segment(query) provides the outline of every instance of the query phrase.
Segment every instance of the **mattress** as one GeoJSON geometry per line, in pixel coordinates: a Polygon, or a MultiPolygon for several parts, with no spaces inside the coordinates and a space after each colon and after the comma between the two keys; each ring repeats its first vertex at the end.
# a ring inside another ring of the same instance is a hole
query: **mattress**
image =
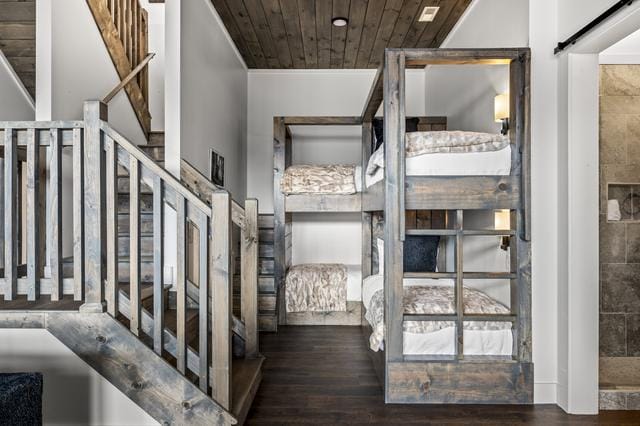
{"type": "MultiPolygon", "coordinates": [[[[406,158],[406,176],[498,176],[509,175],[511,170],[511,147],[508,146],[500,150],[494,151],[463,153],[442,153],[424,154],[413,157],[406,158]]],[[[374,174],[366,176],[366,188],[384,179],[384,168],[379,167],[374,174]]],[[[370,162],[374,160],[372,156],[370,162]]]]}
{"type": "MultiPolygon", "coordinates": [[[[463,332],[465,355],[487,355],[510,356],[512,352],[513,338],[509,323],[477,322],[472,324],[465,325],[463,332]]],[[[456,335],[455,322],[429,322],[428,332],[415,332],[405,323],[405,329],[403,333],[403,354],[408,355],[454,355],[456,351],[456,335]]],[[[383,344],[380,339],[384,329],[383,325],[380,321],[376,321],[372,312],[381,309],[381,300],[380,293],[383,289],[383,277],[379,275],[374,275],[364,279],[362,293],[363,303],[367,311],[365,317],[374,330],[370,340],[372,350],[383,349],[383,344]]],[[[405,289],[411,287],[432,288],[436,287],[447,288],[453,288],[455,281],[446,279],[405,279],[403,282],[405,289]]],[[[488,310],[495,310],[502,312],[506,308],[483,293],[475,291],[482,295],[482,302],[492,306],[487,306],[488,310]]]]}

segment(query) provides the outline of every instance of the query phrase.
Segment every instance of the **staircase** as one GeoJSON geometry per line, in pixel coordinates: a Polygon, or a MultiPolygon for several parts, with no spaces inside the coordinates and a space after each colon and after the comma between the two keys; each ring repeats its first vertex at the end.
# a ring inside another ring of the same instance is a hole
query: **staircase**
{"type": "Polygon", "coordinates": [[[258,352],[258,201],[248,199],[242,207],[227,192],[214,187],[205,194],[192,192],[189,187],[162,168],[164,153],[161,134],[151,134],[151,143],[144,147],[135,146],[108,125],[105,104],[94,101],[86,103],[84,120],[71,122],[0,122],[4,211],[0,209],[5,228],[0,275],[0,309],[8,307],[19,297],[27,297],[18,310],[0,315],[0,328],[40,327],[48,330],[161,424],[242,424],[260,383],[263,358],[258,352]],[[234,285],[232,234],[239,234],[239,305],[236,317],[233,313],[234,285]],[[174,210],[177,221],[176,247],[165,247],[164,237],[168,229],[168,210],[174,210]],[[73,227],[62,229],[62,199],[72,200],[73,227]],[[165,277],[164,251],[176,249],[176,266],[171,277],[165,277]],[[62,233],[73,235],[74,249],[69,258],[63,258],[62,233]],[[47,180],[41,180],[40,169],[44,164],[43,148],[49,151],[47,180]],[[68,309],[71,296],[82,306],[62,313],[56,309],[68,309]],[[68,172],[73,175],[69,186],[62,175],[68,172]],[[43,303],[47,306],[47,312],[35,312],[43,303]],[[63,158],[63,149],[73,154],[63,158]]]}
{"type": "Polygon", "coordinates": [[[28,1],[0,0],[0,49],[32,98],[35,99],[35,52],[36,48],[35,35],[35,23],[36,19],[35,0],[28,1]]]}
{"type": "Polygon", "coordinates": [[[274,222],[273,215],[260,215],[258,220],[259,234],[259,251],[258,304],[258,322],[260,331],[277,332],[277,296],[274,277],[274,248],[273,244],[274,240],[274,222]]]}

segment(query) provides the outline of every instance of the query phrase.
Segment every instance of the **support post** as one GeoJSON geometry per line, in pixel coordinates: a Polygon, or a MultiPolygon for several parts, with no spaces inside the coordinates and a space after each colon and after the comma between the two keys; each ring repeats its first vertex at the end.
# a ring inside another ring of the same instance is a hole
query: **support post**
{"type": "Polygon", "coordinates": [[[103,157],[103,148],[100,121],[108,120],[107,105],[99,101],[87,101],[84,105],[85,138],[84,157],[84,209],[85,225],[84,229],[85,237],[85,304],[79,309],[83,312],[104,312],[105,308],[103,301],[104,297],[103,282],[103,238],[103,206],[104,202],[102,177],[103,157]]]}
{"type": "Polygon", "coordinates": [[[212,305],[212,363],[212,398],[227,410],[231,408],[231,389],[232,335],[231,331],[232,323],[232,301],[231,256],[231,199],[229,193],[225,191],[220,191],[212,194],[211,239],[210,262],[211,260],[210,274],[213,304],[212,305]]]}
{"type": "Polygon", "coordinates": [[[245,358],[255,358],[258,354],[258,326],[257,322],[258,302],[258,222],[258,200],[254,199],[249,199],[245,201],[245,222],[241,234],[242,253],[241,254],[241,300],[242,320],[244,321],[246,333],[245,342],[245,358]]]}

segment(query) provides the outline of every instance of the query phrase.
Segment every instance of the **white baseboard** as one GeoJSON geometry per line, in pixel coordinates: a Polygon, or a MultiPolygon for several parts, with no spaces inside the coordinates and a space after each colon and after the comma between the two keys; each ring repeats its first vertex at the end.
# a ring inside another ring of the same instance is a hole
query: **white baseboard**
{"type": "Polygon", "coordinates": [[[557,404],[557,382],[534,382],[534,404],[557,404]]]}

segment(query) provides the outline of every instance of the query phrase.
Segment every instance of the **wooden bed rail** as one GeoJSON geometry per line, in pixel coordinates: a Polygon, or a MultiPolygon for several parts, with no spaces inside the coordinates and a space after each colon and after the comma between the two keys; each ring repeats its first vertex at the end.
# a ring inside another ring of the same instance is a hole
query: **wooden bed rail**
{"type": "Polygon", "coordinates": [[[0,140],[2,147],[0,183],[4,193],[0,202],[0,218],[4,221],[0,254],[0,288],[6,301],[15,300],[18,295],[26,295],[30,302],[47,293],[55,303],[67,294],[84,303],[79,310],[86,313],[107,313],[115,318],[121,315],[128,319],[131,332],[137,336],[149,335],[154,351],[161,356],[172,355],[181,374],[197,374],[200,389],[226,409],[231,410],[232,344],[234,331],[242,330],[246,358],[258,357],[257,301],[258,239],[258,200],[247,200],[244,209],[233,202],[228,192],[217,188],[207,193],[208,203],[109,125],[107,106],[97,100],[84,103],[84,121],[54,122],[0,122],[0,140]],[[170,332],[165,321],[165,233],[172,229],[166,215],[167,210],[176,211],[176,267],[174,287],[176,296],[176,334],[170,332]],[[233,315],[232,228],[235,224],[241,228],[242,319],[239,325],[233,315]],[[150,272],[142,268],[142,213],[151,213],[153,248],[150,272]],[[125,260],[119,254],[118,213],[128,207],[129,223],[128,271],[120,271],[125,260]],[[197,348],[188,346],[195,336],[187,323],[187,310],[193,302],[198,303],[197,348]],[[73,223],[69,230],[63,228],[63,200],[72,199],[73,223]],[[129,202],[119,203],[119,178],[128,177],[129,202]],[[72,258],[63,260],[63,234],[73,234],[72,258]],[[187,250],[187,227],[196,228],[198,245],[191,254],[187,250]],[[148,312],[143,305],[143,291],[147,283],[151,284],[153,304],[148,312]],[[195,259],[198,266],[194,277],[187,277],[187,264],[195,259]],[[129,283],[125,286],[120,272],[128,272],[129,283]],[[62,150],[73,152],[70,161],[62,150]]]}

